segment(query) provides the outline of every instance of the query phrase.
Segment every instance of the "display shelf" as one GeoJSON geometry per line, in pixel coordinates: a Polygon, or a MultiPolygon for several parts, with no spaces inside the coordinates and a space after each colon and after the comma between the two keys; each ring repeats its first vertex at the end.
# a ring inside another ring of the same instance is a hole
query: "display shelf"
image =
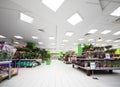
{"type": "Polygon", "coordinates": [[[8,66],[8,74],[10,80],[11,77],[11,73],[10,75],[11,67],[11,62],[13,61],[0,61],[0,65],[2,65],[7,64],[8,66]]]}
{"type": "Polygon", "coordinates": [[[95,71],[98,70],[96,71],[105,70],[111,72],[113,71],[111,70],[120,70],[120,65],[117,64],[120,64],[120,59],[108,58],[77,58],[76,62],[74,63],[73,64],[73,68],[76,66],[87,71],[87,75],[90,75],[91,73],[91,71],[95,71]],[[95,68],[91,68],[90,65],[91,62],[95,62],[95,68]],[[100,65],[98,68],[97,63],[100,63],[100,65]],[[87,66],[84,64],[87,63],[87,66]]]}
{"type": "Polygon", "coordinates": [[[104,60],[102,61],[107,60],[116,60],[113,58],[77,58],[77,60],[87,60],[89,61],[94,60],[101,61],[104,60]]]}
{"type": "Polygon", "coordinates": [[[17,68],[15,69],[11,68],[12,62],[13,61],[0,61],[0,66],[5,68],[1,68],[0,71],[0,82],[5,79],[8,78],[9,79],[13,76],[18,74],[18,69],[17,68]]]}
{"type": "Polygon", "coordinates": [[[20,67],[33,67],[37,66],[41,64],[41,59],[13,59],[12,62],[15,68],[16,66],[20,67]]]}

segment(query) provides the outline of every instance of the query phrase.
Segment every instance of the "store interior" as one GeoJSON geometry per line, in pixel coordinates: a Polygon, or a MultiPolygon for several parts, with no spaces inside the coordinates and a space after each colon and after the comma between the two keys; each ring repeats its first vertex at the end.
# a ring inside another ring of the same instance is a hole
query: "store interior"
{"type": "Polygon", "coordinates": [[[68,87],[89,87],[87,86],[94,87],[119,87],[120,85],[120,24],[120,0],[0,0],[0,87],[28,87],[26,86],[33,87],[63,87],[61,86],[68,87]]]}

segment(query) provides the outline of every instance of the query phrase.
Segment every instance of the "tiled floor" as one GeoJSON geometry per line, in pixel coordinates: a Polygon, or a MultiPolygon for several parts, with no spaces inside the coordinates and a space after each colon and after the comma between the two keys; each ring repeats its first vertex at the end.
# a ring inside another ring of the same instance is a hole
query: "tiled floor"
{"type": "Polygon", "coordinates": [[[40,66],[32,68],[24,68],[19,70],[19,75],[16,76],[10,79],[11,80],[6,80],[0,83],[0,87],[120,87],[120,70],[116,71],[114,71],[114,74],[95,74],[95,77],[99,78],[97,79],[99,80],[92,79],[92,76],[88,76],[82,71],[81,70],[72,68],[73,67],[69,64],[65,64],[60,61],[56,60],[52,60],[52,64],[51,65],[47,65],[43,64],[40,66]]]}

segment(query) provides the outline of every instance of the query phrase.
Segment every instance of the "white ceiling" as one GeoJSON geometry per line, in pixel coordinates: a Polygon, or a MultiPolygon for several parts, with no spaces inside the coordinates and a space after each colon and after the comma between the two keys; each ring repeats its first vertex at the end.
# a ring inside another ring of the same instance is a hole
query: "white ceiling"
{"type": "MultiPolygon", "coordinates": [[[[50,9],[43,4],[42,5],[42,0],[0,0],[0,35],[3,35],[7,37],[6,41],[10,40],[11,37],[12,39],[14,35],[21,35],[24,39],[18,41],[22,44],[29,41],[35,42],[39,47],[50,49],[62,50],[66,50],[71,49],[76,50],[76,45],[75,47],[74,43],[88,43],[88,39],[94,38],[93,39],[97,40],[100,38],[99,37],[105,40],[111,39],[114,40],[120,37],[120,36],[113,36],[112,34],[120,30],[120,23],[114,22],[115,20],[119,18],[120,17],[116,17],[110,16],[110,13],[120,6],[120,0],[65,0],[64,2],[59,9],[55,12],[50,9]],[[78,24],[74,26],[73,26],[67,22],[67,19],[71,16],[77,12],[82,16],[83,20],[83,21],[78,24]],[[34,20],[33,24],[30,24],[19,20],[19,13],[21,12],[34,18],[34,20]],[[98,30],[95,34],[87,36],[83,36],[91,29],[98,29],[98,30]],[[106,35],[102,35],[100,34],[103,30],[107,29],[112,30],[112,32],[106,35]],[[70,31],[74,32],[73,36],[69,37],[65,36],[66,31],[70,31]],[[54,36],[56,40],[49,40],[48,37],[50,36],[54,36]],[[38,36],[39,38],[38,40],[34,40],[33,41],[32,36],[38,36]],[[42,45],[38,45],[39,41],[45,43],[42,45]],[[44,33],[37,30],[40,29],[44,29],[44,33]],[[85,38],[85,40],[81,41],[77,40],[81,38],[85,38]],[[64,39],[70,40],[67,42],[63,42],[64,39]],[[56,45],[54,46],[50,44],[52,43],[56,43],[56,45]],[[60,44],[65,44],[65,46],[60,46],[60,44]]],[[[111,42],[107,43],[104,41],[100,42],[95,42],[98,44],[115,44],[120,45],[120,43],[111,42]]]]}

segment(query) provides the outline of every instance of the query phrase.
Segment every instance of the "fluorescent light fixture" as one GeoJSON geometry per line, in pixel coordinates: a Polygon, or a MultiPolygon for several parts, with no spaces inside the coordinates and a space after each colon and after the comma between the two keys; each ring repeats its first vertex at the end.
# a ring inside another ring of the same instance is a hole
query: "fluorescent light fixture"
{"type": "Polygon", "coordinates": [[[63,42],[68,42],[68,40],[63,40],[63,42]]]}
{"type": "Polygon", "coordinates": [[[79,40],[82,41],[80,40],[84,40],[84,38],[80,38],[79,40]]]}
{"type": "Polygon", "coordinates": [[[100,40],[96,40],[99,42],[103,41],[103,39],[98,39],[100,40]]]}
{"type": "Polygon", "coordinates": [[[111,42],[113,40],[106,40],[106,42],[111,42]]]}
{"type": "Polygon", "coordinates": [[[15,44],[19,44],[19,42],[14,42],[15,44]]]}
{"type": "Polygon", "coordinates": [[[39,45],[40,43],[40,45],[44,43],[42,42],[38,42],[39,45]]]}
{"type": "Polygon", "coordinates": [[[120,31],[117,32],[112,35],[120,35],[120,31]]]}
{"type": "Polygon", "coordinates": [[[73,32],[66,32],[66,34],[64,35],[68,36],[72,36],[73,34],[73,32]]]}
{"type": "Polygon", "coordinates": [[[116,40],[113,42],[120,42],[120,40],[116,40]]]}
{"type": "Polygon", "coordinates": [[[49,40],[54,40],[56,38],[54,37],[49,37],[49,40]]]}
{"type": "Polygon", "coordinates": [[[113,16],[120,16],[120,7],[117,8],[117,9],[113,11],[110,15],[113,16]]]}
{"type": "Polygon", "coordinates": [[[93,41],[95,39],[88,39],[88,41],[93,41]]]}
{"type": "Polygon", "coordinates": [[[55,43],[51,43],[51,45],[55,45],[55,43]]]}
{"type": "Polygon", "coordinates": [[[42,3],[55,12],[57,11],[59,7],[63,4],[64,0],[42,0],[42,3]]]}
{"type": "Polygon", "coordinates": [[[34,19],[31,17],[22,13],[20,13],[20,20],[21,20],[28,23],[32,24],[34,19]]]}
{"type": "Polygon", "coordinates": [[[77,45],[79,43],[74,43],[72,44],[77,45]]]}
{"type": "Polygon", "coordinates": [[[5,36],[1,35],[0,34],[0,38],[7,38],[5,36]]]}
{"type": "Polygon", "coordinates": [[[61,44],[61,46],[64,46],[66,44],[61,44]]]}
{"type": "Polygon", "coordinates": [[[112,46],[114,46],[114,47],[119,45],[116,44],[112,46]]]}
{"type": "Polygon", "coordinates": [[[82,17],[77,13],[74,14],[74,15],[70,17],[67,21],[71,24],[74,25],[78,24],[78,23],[83,21],[82,17]]]}
{"type": "Polygon", "coordinates": [[[106,46],[106,44],[102,44],[101,46],[106,46]]]}
{"type": "Polygon", "coordinates": [[[104,30],[104,31],[100,33],[102,34],[107,34],[111,32],[111,30],[104,30]]]}
{"type": "Polygon", "coordinates": [[[93,29],[91,30],[87,33],[91,33],[92,34],[98,31],[97,29],[93,29]]]}
{"type": "Polygon", "coordinates": [[[33,39],[38,39],[38,37],[36,36],[32,36],[33,39]]]}
{"type": "Polygon", "coordinates": [[[23,39],[23,37],[21,36],[13,36],[17,39],[23,39]]]}

